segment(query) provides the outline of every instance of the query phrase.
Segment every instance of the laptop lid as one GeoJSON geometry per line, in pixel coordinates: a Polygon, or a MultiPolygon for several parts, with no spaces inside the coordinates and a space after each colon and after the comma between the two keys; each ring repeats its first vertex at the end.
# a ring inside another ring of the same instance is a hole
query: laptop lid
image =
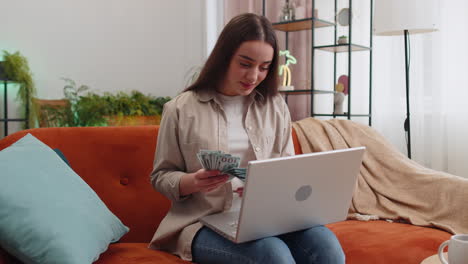
{"type": "Polygon", "coordinates": [[[252,161],[248,163],[247,179],[244,191],[237,232],[235,242],[243,242],[304,229],[319,225],[345,220],[355,187],[365,147],[359,147],[340,150],[313,153],[263,160],[252,161]]]}

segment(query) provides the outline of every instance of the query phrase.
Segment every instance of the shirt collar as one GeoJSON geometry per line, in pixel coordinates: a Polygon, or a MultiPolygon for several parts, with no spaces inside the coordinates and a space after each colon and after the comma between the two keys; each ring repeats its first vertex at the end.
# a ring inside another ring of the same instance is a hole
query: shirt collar
{"type": "MultiPolygon", "coordinates": [[[[195,92],[194,93],[195,95],[198,100],[202,102],[207,102],[213,100],[217,103],[219,104],[221,102],[218,102],[216,95],[216,91],[214,90],[203,90],[195,92]]],[[[255,99],[258,94],[258,99],[263,100],[264,98],[264,96],[259,92],[256,89],[249,95],[248,96],[250,100],[255,100],[255,99]]]]}

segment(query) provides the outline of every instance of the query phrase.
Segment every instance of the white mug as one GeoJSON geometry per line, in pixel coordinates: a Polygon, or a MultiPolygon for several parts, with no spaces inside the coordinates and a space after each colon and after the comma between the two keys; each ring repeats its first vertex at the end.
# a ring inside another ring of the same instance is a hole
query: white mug
{"type": "Polygon", "coordinates": [[[468,264],[468,234],[460,234],[458,235],[453,235],[450,240],[443,242],[440,246],[438,251],[438,255],[440,260],[443,264],[468,264]],[[443,251],[446,246],[448,246],[448,262],[444,256],[443,251]]]}

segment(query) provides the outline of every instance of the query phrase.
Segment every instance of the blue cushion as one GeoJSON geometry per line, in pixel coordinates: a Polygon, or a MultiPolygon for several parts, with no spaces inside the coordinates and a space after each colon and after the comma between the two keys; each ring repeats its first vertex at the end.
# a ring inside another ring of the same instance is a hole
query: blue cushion
{"type": "Polygon", "coordinates": [[[128,232],[128,228],[109,210],[96,194],[53,150],[33,136],[30,133],[0,153],[0,246],[25,263],[72,264],[93,263],[108,247],[109,243],[117,241],[128,232]]]}

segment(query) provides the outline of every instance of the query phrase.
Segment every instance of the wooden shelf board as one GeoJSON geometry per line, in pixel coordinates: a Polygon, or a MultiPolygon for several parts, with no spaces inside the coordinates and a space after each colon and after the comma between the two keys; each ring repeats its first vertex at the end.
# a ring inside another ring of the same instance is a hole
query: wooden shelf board
{"type": "MultiPolygon", "coordinates": [[[[345,114],[319,114],[315,113],[314,116],[327,116],[342,117],[346,117],[349,115],[345,114]]],[[[372,115],[366,114],[352,114],[349,116],[354,117],[369,117],[372,115]]]]}
{"type": "MultiPolygon", "coordinates": [[[[335,45],[317,46],[314,48],[326,51],[339,53],[340,52],[347,52],[349,51],[349,47],[350,45],[346,44],[339,44],[335,45]]],[[[371,50],[369,49],[371,48],[356,44],[351,44],[351,50],[352,51],[360,51],[371,50]]]]}
{"type": "Polygon", "coordinates": [[[334,23],[323,20],[312,18],[307,18],[305,19],[297,20],[293,21],[289,21],[283,22],[273,23],[273,27],[277,30],[287,32],[306,30],[308,30],[312,29],[312,23],[314,20],[314,27],[316,28],[333,26],[335,25],[334,23]]]}

